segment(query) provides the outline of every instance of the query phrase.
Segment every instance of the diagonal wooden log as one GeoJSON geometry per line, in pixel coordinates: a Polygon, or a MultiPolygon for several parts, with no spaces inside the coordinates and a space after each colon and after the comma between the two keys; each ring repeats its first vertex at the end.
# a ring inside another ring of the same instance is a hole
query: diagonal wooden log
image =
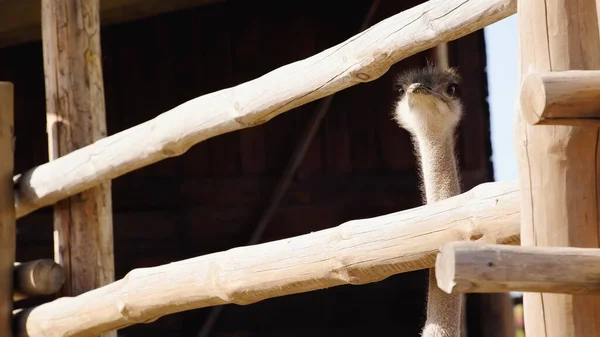
{"type": "Polygon", "coordinates": [[[43,165],[31,169],[16,178],[15,209],[18,218],[111,179],[167,158],[183,154],[192,146],[209,138],[229,132],[262,124],[284,112],[360,83],[375,80],[385,73],[389,67],[407,57],[445,42],[460,38],[515,13],[517,0],[431,0],[386,19],[341,43],[313,56],[279,68],[254,80],[196,98],[180,105],[146,122],[103,139],[43,165]]]}
{"type": "Polygon", "coordinates": [[[92,336],[134,324],[150,322],[171,313],[229,303],[245,305],[270,298],[348,284],[356,285],[380,281],[395,274],[434,267],[437,250],[445,243],[458,240],[479,241],[507,244],[519,244],[520,195],[517,182],[485,183],[463,194],[424,206],[373,218],[350,221],[336,227],[300,236],[252,246],[246,246],[151,268],[134,269],[123,279],[75,297],[65,297],[16,314],[15,326],[20,327],[19,336],[52,337],[92,336]]]}

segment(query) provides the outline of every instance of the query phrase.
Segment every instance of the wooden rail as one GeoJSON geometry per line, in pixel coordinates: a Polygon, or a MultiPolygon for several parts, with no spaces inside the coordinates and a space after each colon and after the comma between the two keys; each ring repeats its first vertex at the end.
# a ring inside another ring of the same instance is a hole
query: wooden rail
{"type": "Polygon", "coordinates": [[[545,247],[517,246],[464,242],[450,242],[441,248],[436,263],[438,286],[448,293],[492,293],[513,291],[570,294],[600,294],[600,249],[565,247],[545,247]]]}
{"type": "Polygon", "coordinates": [[[19,313],[14,324],[22,329],[19,336],[94,336],[104,332],[134,324],[151,322],[164,315],[187,310],[230,303],[244,305],[270,298],[347,284],[362,284],[380,281],[395,274],[433,267],[438,249],[445,243],[458,240],[475,240],[494,243],[518,244],[519,222],[519,190],[516,182],[483,184],[463,194],[421,207],[368,219],[350,221],[336,227],[300,236],[252,246],[247,246],[155,267],[133,270],[121,280],[75,297],[65,297],[19,313]]]}
{"type": "Polygon", "coordinates": [[[519,97],[520,109],[524,120],[533,125],[563,125],[600,126],[600,70],[571,70],[528,74],[523,78],[519,97]]]}
{"type": "Polygon", "coordinates": [[[280,114],[302,105],[360,83],[375,80],[386,72],[390,66],[407,57],[445,42],[459,38],[516,13],[516,0],[431,0],[386,19],[341,43],[311,57],[282,67],[251,81],[199,97],[182,104],[146,122],[108,137],[23,173],[15,178],[16,183],[15,204],[17,218],[22,217],[38,209],[140,168],[170,157],[181,155],[194,145],[214,136],[264,123],[280,114]]]}
{"type": "Polygon", "coordinates": [[[48,259],[40,259],[21,263],[14,262],[13,278],[14,282],[13,301],[19,301],[26,298],[44,295],[49,295],[57,293],[63,285],[65,280],[65,272],[63,268],[52,260],[48,259]]]}

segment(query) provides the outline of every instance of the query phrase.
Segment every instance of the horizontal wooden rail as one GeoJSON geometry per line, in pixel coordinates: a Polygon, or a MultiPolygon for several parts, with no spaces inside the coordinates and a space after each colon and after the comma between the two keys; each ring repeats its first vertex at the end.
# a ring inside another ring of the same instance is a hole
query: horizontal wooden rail
{"type": "Polygon", "coordinates": [[[50,259],[41,259],[22,263],[15,262],[14,267],[14,287],[13,300],[18,301],[29,297],[33,297],[43,295],[49,295],[57,293],[63,285],[65,280],[65,271],[61,266],[50,259]]]}
{"type": "Polygon", "coordinates": [[[170,157],[181,155],[194,145],[214,136],[264,123],[278,115],[294,108],[360,83],[375,80],[385,73],[390,66],[416,53],[433,47],[438,44],[460,38],[515,13],[517,0],[431,0],[386,19],[343,42],[311,57],[279,68],[256,79],[237,86],[201,96],[180,105],[144,123],[105,138],[50,162],[34,168],[16,177],[15,205],[17,217],[22,217],[38,209],[88,189],[102,182],[170,157]]]}
{"type": "Polygon", "coordinates": [[[575,294],[600,294],[600,249],[594,248],[510,246],[493,244],[462,242],[453,242],[444,245],[441,249],[436,262],[436,274],[439,288],[449,293],[487,293],[512,291],[575,294]]]}
{"type": "Polygon", "coordinates": [[[517,182],[482,184],[463,194],[428,205],[377,217],[351,221],[335,227],[296,237],[251,246],[247,246],[155,267],[132,270],[125,278],[75,297],[65,297],[16,314],[16,325],[21,328],[19,336],[91,336],[133,324],[151,322],[162,316],[182,311],[230,303],[244,305],[270,298],[348,284],[362,284],[379,281],[395,274],[434,267],[437,250],[445,243],[457,240],[472,240],[508,244],[519,244],[520,196],[517,182]]]}
{"type": "Polygon", "coordinates": [[[529,73],[522,81],[519,100],[524,119],[530,124],[535,125],[583,125],[600,126],[600,71],[572,70],[568,71],[539,73],[529,73]]]}

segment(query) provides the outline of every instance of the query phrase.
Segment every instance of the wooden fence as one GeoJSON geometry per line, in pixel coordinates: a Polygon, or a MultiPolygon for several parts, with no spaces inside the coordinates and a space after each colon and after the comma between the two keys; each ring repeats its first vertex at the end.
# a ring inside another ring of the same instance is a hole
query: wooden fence
{"type": "MultiPolygon", "coordinates": [[[[245,305],[265,299],[346,284],[362,284],[379,281],[395,274],[437,266],[439,287],[449,292],[538,291],[527,295],[525,305],[528,336],[591,336],[599,333],[595,323],[600,312],[600,298],[567,296],[595,293],[599,289],[595,269],[599,246],[596,166],[598,147],[598,74],[586,71],[600,68],[598,22],[594,0],[519,0],[520,17],[522,74],[534,73],[524,82],[517,121],[517,143],[520,155],[520,182],[486,183],[455,197],[429,205],[369,219],[354,220],[329,229],[279,241],[237,248],[151,268],[134,269],[122,280],[103,279],[97,287],[89,284],[57,300],[14,313],[18,336],[67,336],[110,335],[113,330],[134,324],[150,322],[162,316],[181,311],[229,303],[245,305]],[[520,234],[526,247],[518,247],[520,234]],[[583,71],[555,73],[575,68],[583,71]],[[569,273],[559,272],[567,265],[569,273]]],[[[93,34],[99,30],[99,1],[41,1],[47,98],[54,99],[62,87],[72,90],[65,100],[87,105],[93,113],[91,127],[98,135],[78,135],[87,146],[76,149],[70,147],[74,139],[51,139],[52,160],[12,178],[12,159],[0,161],[2,208],[0,222],[0,308],[2,315],[0,334],[10,336],[13,287],[27,290],[21,283],[13,285],[15,219],[83,192],[103,186],[91,200],[110,200],[109,180],[169,157],[180,155],[196,144],[214,136],[267,122],[275,116],[354,85],[378,79],[393,64],[416,53],[466,35],[518,12],[516,0],[431,0],[378,23],[343,42],[309,58],[282,67],[246,83],[195,98],[144,123],[108,137],[102,137],[105,118],[98,37],[93,34]],[[79,75],[99,85],[83,89],[67,74],[75,66],[79,75]],[[66,43],[73,54],[62,55],[66,43]]],[[[0,152],[4,158],[13,158],[12,129],[12,85],[0,84],[0,152]]],[[[82,115],[61,115],[60,99],[50,116],[79,122],[82,115]]],[[[112,220],[103,218],[94,225],[95,231],[112,230],[112,220]]],[[[55,291],[65,278],[59,271],[45,290],[55,291]]],[[[45,292],[36,288],[25,293],[37,294],[45,292]]],[[[65,242],[74,250],[82,245],[65,242]]],[[[46,263],[44,271],[57,267],[46,263]]],[[[110,262],[102,268],[111,272],[110,262]]],[[[112,253],[112,246],[104,246],[107,252],[112,253]]]]}

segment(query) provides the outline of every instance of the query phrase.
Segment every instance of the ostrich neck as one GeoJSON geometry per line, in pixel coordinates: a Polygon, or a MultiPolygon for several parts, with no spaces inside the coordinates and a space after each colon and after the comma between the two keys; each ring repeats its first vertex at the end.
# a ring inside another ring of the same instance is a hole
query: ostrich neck
{"type": "MultiPolygon", "coordinates": [[[[454,150],[454,141],[453,134],[445,136],[439,136],[427,134],[423,137],[416,136],[415,139],[418,147],[426,201],[430,203],[451,197],[460,193],[460,184],[454,150]]],[[[438,287],[434,267],[429,272],[428,298],[427,305],[427,319],[422,333],[422,337],[461,337],[463,295],[458,294],[447,294],[438,287]]]]}
{"type": "Polygon", "coordinates": [[[416,139],[419,150],[420,163],[423,179],[426,201],[430,203],[454,196],[460,193],[460,186],[454,150],[454,139],[452,134],[445,136],[434,136],[425,134],[424,136],[417,136],[416,139]]]}

